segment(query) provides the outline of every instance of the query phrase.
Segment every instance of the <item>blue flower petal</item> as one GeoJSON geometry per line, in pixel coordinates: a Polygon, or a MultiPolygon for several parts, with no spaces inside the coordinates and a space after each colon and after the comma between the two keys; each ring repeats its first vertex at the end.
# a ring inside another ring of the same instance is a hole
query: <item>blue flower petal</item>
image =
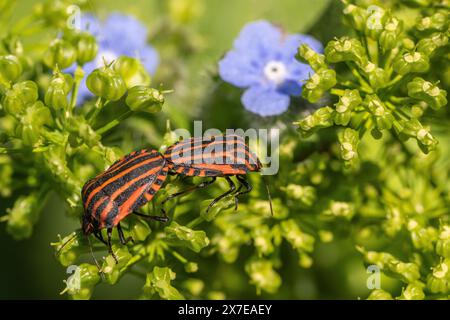
{"type": "Polygon", "coordinates": [[[302,90],[302,84],[301,82],[294,79],[289,79],[286,81],[277,88],[278,91],[285,94],[294,96],[298,96],[301,94],[302,90]]]}
{"type": "Polygon", "coordinates": [[[85,14],[81,15],[81,21],[80,26],[82,31],[87,31],[96,37],[100,36],[101,25],[100,21],[97,17],[92,14],[85,14]]]}
{"type": "Polygon", "coordinates": [[[256,58],[264,58],[268,55],[273,52],[273,49],[279,46],[282,36],[281,30],[273,25],[266,21],[258,21],[246,24],[235,41],[234,46],[241,54],[248,55],[252,55],[256,58]]]}
{"type": "Polygon", "coordinates": [[[100,45],[109,47],[110,48],[114,48],[114,51],[120,54],[130,56],[135,56],[138,50],[146,46],[147,34],[147,28],[134,17],[125,15],[118,13],[113,13],[107,19],[102,27],[102,33],[100,39],[100,45]]]}
{"type": "Polygon", "coordinates": [[[145,46],[145,47],[139,50],[138,53],[138,57],[144,66],[148,73],[149,72],[152,76],[156,71],[157,67],[159,63],[159,57],[158,53],[153,47],[149,46],[145,46]]]}
{"type": "Polygon", "coordinates": [[[272,89],[268,87],[258,86],[253,86],[245,91],[241,98],[242,103],[246,109],[262,116],[271,116],[278,115],[284,112],[288,109],[290,103],[290,99],[289,95],[283,94],[272,89]]]}
{"type": "Polygon", "coordinates": [[[257,59],[252,59],[252,57],[248,55],[244,55],[239,53],[235,51],[229,51],[225,56],[219,63],[219,75],[223,80],[241,88],[248,87],[262,81],[262,67],[257,59]]]}

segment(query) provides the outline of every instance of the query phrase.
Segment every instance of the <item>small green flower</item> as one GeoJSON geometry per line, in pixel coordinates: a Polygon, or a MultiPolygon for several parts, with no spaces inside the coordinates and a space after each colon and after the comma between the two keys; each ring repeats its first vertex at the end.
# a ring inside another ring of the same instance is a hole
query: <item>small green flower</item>
{"type": "Polygon", "coordinates": [[[436,245],[436,253],[443,257],[448,258],[450,259],[450,226],[444,224],[441,228],[438,239],[436,245]]]}
{"type": "Polygon", "coordinates": [[[307,137],[313,134],[317,129],[329,127],[333,125],[333,118],[334,110],[329,107],[324,107],[319,109],[312,114],[299,121],[293,124],[298,125],[298,129],[300,133],[303,137],[307,137]]]}
{"type": "Polygon", "coordinates": [[[364,102],[367,106],[373,117],[376,128],[381,131],[391,128],[395,119],[392,114],[377,95],[367,95],[364,102]]]}
{"type": "Polygon", "coordinates": [[[284,238],[291,244],[294,249],[308,252],[312,252],[314,247],[315,239],[314,237],[308,234],[303,232],[295,221],[291,219],[287,220],[281,221],[281,228],[284,238]]]}
{"type": "Polygon", "coordinates": [[[78,32],[70,39],[76,50],[76,60],[79,65],[82,66],[87,63],[94,60],[96,58],[98,51],[98,45],[96,40],[94,36],[87,32],[78,32]]]}
{"type": "Polygon", "coordinates": [[[167,234],[168,240],[173,243],[185,246],[189,248],[195,252],[199,252],[205,247],[209,245],[209,240],[204,231],[195,231],[187,227],[178,225],[176,222],[172,222],[171,224],[164,229],[167,234]]]}
{"type": "Polygon", "coordinates": [[[245,269],[250,278],[250,283],[256,286],[258,295],[262,290],[270,293],[275,293],[280,286],[282,281],[279,275],[273,268],[273,264],[271,261],[262,259],[253,259],[246,263],[245,269]]]}
{"type": "Polygon", "coordinates": [[[418,51],[414,52],[409,52],[404,54],[400,56],[394,61],[393,68],[398,74],[403,75],[410,73],[422,73],[428,71],[430,66],[428,57],[424,54],[418,51]]]}
{"type": "Polygon", "coordinates": [[[20,116],[25,110],[29,105],[33,104],[37,101],[38,97],[38,88],[35,82],[31,81],[25,81],[14,84],[11,89],[7,90],[3,98],[3,104],[5,111],[16,118],[19,118],[20,116]]]}
{"type": "Polygon", "coordinates": [[[260,257],[263,256],[271,254],[274,250],[274,246],[272,242],[272,233],[268,226],[267,225],[264,225],[252,230],[252,236],[254,243],[254,245],[260,257]]]}
{"type": "Polygon", "coordinates": [[[5,55],[0,57],[0,85],[5,85],[3,86],[9,87],[10,83],[14,82],[21,76],[22,72],[22,66],[19,60],[16,56],[12,55],[5,55]]]}
{"type": "Polygon", "coordinates": [[[325,49],[325,55],[328,62],[335,63],[347,61],[352,61],[361,64],[366,60],[365,50],[364,50],[360,41],[354,38],[343,37],[339,39],[335,40],[329,42],[325,49]]]}
{"type": "Polygon", "coordinates": [[[76,50],[71,43],[65,40],[61,39],[55,39],[50,45],[43,57],[43,61],[49,68],[53,69],[58,68],[62,70],[67,68],[71,66],[76,60],[77,54],[76,50]]]}
{"type": "Polygon", "coordinates": [[[445,31],[445,30],[449,23],[449,15],[448,11],[446,11],[442,10],[435,13],[431,16],[424,17],[419,19],[418,23],[416,25],[417,30],[430,32],[431,31],[445,31]]]}
{"type": "Polygon", "coordinates": [[[112,255],[108,255],[103,262],[101,269],[106,281],[110,284],[116,284],[123,272],[123,269],[132,258],[131,254],[128,250],[126,246],[119,246],[113,245],[112,249],[116,258],[117,258],[117,263],[112,255]]]}
{"type": "Polygon", "coordinates": [[[384,51],[388,51],[394,49],[399,41],[399,37],[402,31],[403,22],[394,17],[389,17],[385,24],[384,23],[384,28],[379,37],[379,42],[384,51]]]}
{"type": "Polygon", "coordinates": [[[335,124],[340,125],[346,126],[349,122],[351,118],[352,112],[353,109],[363,103],[358,90],[352,90],[346,89],[343,94],[339,99],[338,103],[335,104],[335,109],[336,111],[334,115],[334,120],[335,124]]]}
{"type": "Polygon", "coordinates": [[[73,80],[71,76],[67,74],[63,74],[57,70],[54,75],[52,79],[45,95],[45,104],[50,107],[56,110],[66,109],[68,106],[68,95],[71,91],[73,83],[73,80]]]}
{"type": "Polygon", "coordinates": [[[424,128],[420,122],[416,119],[412,119],[410,120],[401,122],[402,129],[401,134],[402,136],[415,138],[417,141],[419,146],[424,153],[428,153],[436,147],[437,141],[426,128],[424,128]]]}
{"type": "Polygon", "coordinates": [[[337,80],[336,79],[336,72],[331,69],[320,69],[306,81],[303,87],[302,96],[310,102],[313,103],[317,102],[324,94],[328,90],[336,85],[337,80]]]}
{"type": "Polygon", "coordinates": [[[407,285],[407,286],[403,291],[401,295],[398,299],[403,300],[421,300],[425,299],[425,295],[423,291],[423,289],[425,285],[419,282],[415,282],[417,283],[412,283],[407,285]]]}
{"type": "Polygon", "coordinates": [[[131,57],[121,56],[113,63],[113,69],[122,77],[125,82],[127,88],[129,89],[136,86],[149,86],[151,82],[150,76],[140,61],[131,57]]]}
{"type": "Polygon", "coordinates": [[[16,129],[17,135],[22,139],[25,144],[29,146],[33,146],[38,144],[42,142],[42,133],[46,126],[50,126],[53,125],[53,118],[50,111],[41,101],[38,101],[33,104],[28,106],[23,115],[20,119],[20,123],[16,129]]]}
{"type": "Polygon", "coordinates": [[[144,86],[135,86],[129,90],[127,95],[126,102],[130,109],[134,111],[143,111],[151,113],[155,113],[161,111],[162,107],[164,103],[164,97],[162,93],[156,89],[151,88],[144,86]]]}
{"type": "Polygon", "coordinates": [[[417,51],[422,53],[428,56],[430,56],[439,48],[446,46],[448,43],[448,36],[443,33],[435,33],[426,38],[421,39],[417,44],[417,51]]]}
{"type": "Polygon", "coordinates": [[[115,71],[109,66],[106,66],[101,68],[95,69],[88,77],[86,83],[89,90],[95,95],[103,98],[109,101],[116,101],[120,99],[125,93],[127,89],[124,81],[121,75],[115,71]]]}
{"type": "Polygon", "coordinates": [[[317,72],[318,71],[322,69],[326,69],[327,67],[326,63],[325,62],[325,56],[322,54],[320,54],[315,51],[307,45],[306,44],[302,44],[298,49],[298,54],[297,52],[296,58],[301,62],[309,64],[313,70],[317,72]]]}
{"type": "Polygon", "coordinates": [[[447,92],[435,85],[419,77],[417,77],[407,85],[408,91],[409,96],[420,101],[425,101],[432,109],[437,110],[446,105],[447,103],[447,92]]]}
{"type": "Polygon", "coordinates": [[[368,11],[360,7],[353,4],[349,4],[344,8],[343,12],[347,20],[354,29],[358,31],[364,31],[366,27],[367,19],[369,15],[368,11]]]}
{"type": "Polygon", "coordinates": [[[355,168],[359,162],[358,148],[359,142],[359,137],[358,132],[350,128],[345,128],[344,130],[340,131],[338,135],[340,146],[341,158],[346,162],[346,166],[355,168]]]}
{"type": "Polygon", "coordinates": [[[156,293],[161,299],[176,300],[180,300],[184,299],[183,295],[174,287],[171,285],[171,281],[175,279],[176,275],[170,268],[166,267],[158,267],[154,267],[152,272],[147,274],[146,282],[143,288],[143,298],[148,299],[152,298],[156,293]]]}
{"type": "Polygon", "coordinates": [[[367,299],[368,300],[393,300],[393,299],[392,295],[388,292],[381,289],[377,289],[372,291],[367,299]]]}
{"type": "Polygon", "coordinates": [[[294,184],[290,184],[285,187],[282,187],[282,190],[286,193],[288,197],[299,202],[300,205],[307,207],[311,207],[314,203],[316,200],[316,191],[314,187],[308,186],[303,186],[294,184]]]}

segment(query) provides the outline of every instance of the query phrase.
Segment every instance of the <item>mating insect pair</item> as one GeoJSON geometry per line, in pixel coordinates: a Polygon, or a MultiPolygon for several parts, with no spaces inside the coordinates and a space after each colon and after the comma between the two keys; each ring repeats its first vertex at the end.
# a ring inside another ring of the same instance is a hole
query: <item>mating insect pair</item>
{"type": "MultiPolygon", "coordinates": [[[[216,203],[228,195],[234,194],[236,210],[238,203],[238,197],[253,190],[245,176],[248,172],[259,172],[262,167],[261,162],[249,149],[242,137],[235,135],[219,135],[205,139],[197,138],[182,140],[167,148],[164,155],[155,150],[146,149],[130,153],[114,163],[104,172],[87,182],[82,189],[82,197],[84,212],[82,223],[83,234],[87,236],[91,234],[108,246],[110,254],[117,260],[112,250],[111,243],[112,229],[117,226],[120,243],[125,244],[133,239],[126,239],[120,224],[123,219],[130,214],[134,214],[144,218],[167,222],[168,218],[164,209],[161,216],[149,216],[136,211],[151,200],[162,186],[169,174],[174,175],[207,177],[211,179],[200,184],[168,196],[161,204],[162,208],[165,202],[176,197],[205,187],[213,183],[217,177],[224,177],[229,185],[230,189],[212,201],[208,207],[207,211],[216,203]],[[230,177],[235,175],[240,184],[238,189],[230,177]],[[105,240],[101,231],[106,228],[107,240],[105,240]]],[[[270,208],[272,213],[272,205],[268,188],[267,187],[270,203],[270,208]]]]}

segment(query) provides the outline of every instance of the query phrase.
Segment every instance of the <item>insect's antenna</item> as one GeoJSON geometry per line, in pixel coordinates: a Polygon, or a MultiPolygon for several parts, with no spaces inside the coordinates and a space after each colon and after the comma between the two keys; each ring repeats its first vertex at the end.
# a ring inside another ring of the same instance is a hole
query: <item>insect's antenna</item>
{"type": "Polygon", "coordinates": [[[62,244],[62,245],[58,250],[55,255],[58,257],[60,254],[63,248],[67,246],[66,245],[75,239],[77,235],[77,232],[75,232],[67,241],[62,244]]]}
{"type": "Polygon", "coordinates": [[[274,213],[273,215],[273,210],[272,199],[269,187],[267,181],[264,176],[265,175],[262,175],[262,179],[264,183],[268,196],[269,203],[270,207],[271,214],[273,217],[274,213]]]}
{"type": "Polygon", "coordinates": [[[86,235],[86,236],[88,243],[90,251],[90,253],[98,269],[101,270],[101,268],[95,256],[93,251],[92,246],[89,235],[86,235]]]}

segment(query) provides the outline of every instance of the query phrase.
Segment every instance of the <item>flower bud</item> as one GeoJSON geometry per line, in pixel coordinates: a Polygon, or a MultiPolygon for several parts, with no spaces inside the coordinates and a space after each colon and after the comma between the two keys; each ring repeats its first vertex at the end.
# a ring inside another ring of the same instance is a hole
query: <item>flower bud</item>
{"type": "Polygon", "coordinates": [[[437,86],[419,77],[417,77],[407,85],[408,91],[408,95],[412,98],[422,101],[425,101],[432,109],[437,110],[446,105],[447,103],[447,92],[441,89],[437,86]]]}
{"type": "Polygon", "coordinates": [[[303,87],[302,96],[310,102],[313,103],[317,102],[323,95],[325,92],[336,85],[336,72],[331,69],[321,69],[316,73],[309,78],[305,83],[303,87]]]}
{"type": "Polygon", "coordinates": [[[367,299],[368,300],[393,300],[393,298],[390,293],[381,289],[376,289],[372,291],[367,299]]]}
{"type": "Polygon", "coordinates": [[[212,241],[217,248],[219,253],[225,262],[230,263],[235,262],[239,254],[240,246],[250,240],[249,234],[242,229],[238,227],[230,228],[224,230],[224,234],[221,234],[214,237],[212,241]]]}
{"type": "Polygon", "coordinates": [[[369,78],[369,82],[371,86],[375,91],[384,86],[388,81],[388,77],[389,79],[387,72],[383,69],[378,67],[374,64],[370,62],[364,66],[363,70],[369,78]]]}
{"type": "Polygon", "coordinates": [[[12,55],[5,55],[0,57],[0,83],[8,87],[11,82],[15,82],[19,78],[22,73],[22,66],[19,60],[16,56],[12,55]]]}
{"type": "Polygon", "coordinates": [[[134,111],[143,111],[151,113],[155,113],[161,111],[162,107],[164,103],[164,97],[161,92],[156,89],[151,88],[144,86],[135,86],[129,90],[126,100],[126,102],[130,109],[134,111]]]}
{"type": "Polygon", "coordinates": [[[256,286],[258,295],[262,290],[270,293],[275,293],[281,285],[282,281],[280,276],[273,268],[273,263],[268,260],[258,259],[256,260],[251,260],[245,265],[245,269],[250,278],[250,283],[256,286]]]}
{"type": "Polygon", "coordinates": [[[194,273],[198,271],[198,264],[193,262],[189,262],[184,265],[184,270],[188,273],[194,273]]]}
{"type": "Polygon", "coordinates": [[[319,109],[314,112],[314,113],[295,123],[294,124],[298,125],[300,134],[304,137],[309,136],[314,133],[317,129],[329,127],[333,125],[333,118],[334,110],[327,106],[319,109]]]}
{"type": "Polygon", "coordinates": [[[450,260],[446,259],[432,269],[434,271],[428,277],[427,282],[427,286],[429,290],[433,293],[447,293],[450,288],[448,280],[450,277],[450,273],[449,268],[450,264],[450,260]]]}
{"type": "Polygon", "coordinates": [[[347,20],[354,29],[358,31],[364,31],[366,26],[366,22],[369,15],[368,11],[358,6],[352,4],[348,4],[344,9],[343,12],[347,20]]]}
{"type": "Polygon", "coordinates": [[[438,239],[436,245],[436,252],[437,254],[446,258],[450,259],[450,226],[446,225],[444,225],[440,231],[438,239]]]}
{"type": "Polygon", "coordinates": [[[349,220],[353,217],[354,213],[354,209],[352,204],[345,202],[336,201],[332,201],[328,209],[324,211],[324,214],[330,216],[338,217],[342,217],[348,220],[349,220]]]}
{"type": "Polygon", "coordinates": [[[449,14],[445,11],[439,11],[429,17],[426,17],[420,18],[416,26],[417,30],[422,31],[445,31],[445,29],[448,25],[449,14]]]}
{"type": "Polygon", "coordinates": [[[67,74],[63,74],[59,72],[56,72],[52,79],[45,95],[45,104],[50,107],[51,107],[55,110],[66,109],[68,106],[68,95],[72,89],[73,81],[72,77],[67,74]]]}
{"type": "Polygon", "coordinates": [[[294,249],[308,252],[312,252],[314,247],[315,239],[314,237],[308,234],[303,232],[295,221],[291,219],[287,220],[281,221],[281,228],[283,233],[283,237],[291,244],[294,249]]]}
{"type": "Polygon", "coordinates": [[[20,119],[20,123],[16,130],[17,130],[17,134],[23,141],[27,146],[32,146],[42,140],[41,131],[45,125],[51,126],[53,123],[53,119],[50,111],[41,101],[37,101],[32,105],[28,106],[24,114],[20,119]]]}
{"type": "Polygon", "coordinates": [[[95,70],[88,76],[86,83],[89,90],[95,95],[103,98],[109,101],[116,101],[120,99],[125,93],[127,89],[124,81],[122,77],[115,71],[110,67],[106,66],[95,70]]]}
{"type": "Polygon", "coordinates": [[[403,291],[401,295],[398,299],[403,300],[421,300],[425,299],[425,295],[423,291],[424,286],[425,285],[419,282],[415,282],[417,283],[412,283],[407,285],[407,286],[403,291]]]}
{"type": "Polygon", "coordinates": [[[346,166],[352,167],[356,167],[359,162],[358,148],[359,142],[359,137],[358,132],[350,128],[346,128],[338,133],[338,137],[340,144],[341,158],[346,162],[346,166]]]}
{"type": "Polygon", "coordinates": [[[113,69],[120,75],[121,75],[128,89],[137,86],[149,86],[151,81],[150,76],[141,62],[137,59],[125,56],[121,56],[115,61],[113,65],[113,69]]]}
{"type": "Polygon", "coordinates": [[[351,118],[352,110],[356,107],[363,103],[358,90],[352,90],[346,89],[343,94],[340,98],[338,103],[335,104],[335,108],[336,112],[334,114],[334,120],[335,124],[340,125],[346,126],[349,122],[351,118]]]}
{"type": "Polygon", "coordinates": [[[386,22],[384,26],[384,30],[381,33],[379,39],[379,43],[381,47],[385,52],[395,48],[399,39],[399,35],[401,34],[402,30],[403,22],[394,17],[390,17],[386,22]]]}
{"type": "Polygon", "coordinates": [[[301,205],[307,207],[311,207],[314,203],[316,200],[316,191],[314,187],[308,186],[303,186],[294,184],[290,184],[285,187],[282,187],[282,190],[286,193],[288,197],[294,200],[298,200],[300,204],[301,205]]]}
{"type": "Polygon", "coordinates": [[[37,194],[33,193],[27,196],[22,196],[17,199],[14,204],[13,208],[7,210],[8,216],[6,231],[15,239],[18,240],[29,238],[32,234],[34,224],[37,222],[41,202],[37,194]]]}
{"type": "Polygon", "coordinates": [[[71,66],[75,62],[76,58],[76,49],[72,45],[72,44],[65,40],[59,39],[55,39],[50,45],[46,52],[44,54],[43,60],[47,67],[53,69],[57,67],[62,70],[67,68],[71,66]]]}
{"type": "Polygon", "coordinates": [[[274,247],[272,241],[272,235],[271,231],[267,225],[263,225],[259,227],[252,230],[252,236],[254,243],[254,245],[260,257],[262,256],[271,254],[274,251],[274,247]]]}
{"type": "Polygon", "coordinates": [[[365,99],[365,103],[373,116],[376,128],[381,131],[387,129],[391,128],[395,119],[391,113],[386,107],[377,95],[367,95],[365,99]]]}
{"type": "Polygon", "coordinates": [[[98,51],[98,45],[96,40],[94,36],[87,32],[78,32],[72,42],[76,49],[76,60],[78,64],[82,66],[88,62],[92,61],[96,58],[98,51]]]}
{"type": "Polygon", "coordinates": [[[326,63],[325,62],[325,56],[316,52],[306,44],[302,44],[298,49],[298,52],[296,56],[297,59],[302,62],[310,65],[313,70],[317,72],[321,69],[326,69],[327,67],[326,63]]]}
{"type": "Polygon", "coordinates": [[[424,153],[428,153],[436,147],[437,141],[431,134],[427,129],[423,128],[422,124],[416,119],[412,119],[410,120],[401,122],[402,130],[400,134],[405,137],[411,137],[416,139],[420,148],[424,153]]]}
{"type": "Polygon", "coordinates": [[[428,71],[429,67],[429,60],[427,56],[417,51],[415,52],[406,53],[399,57],[394,61],[393,68],[398,74],[403,75],[414,72],[421,73],[428,71]]]}
{"type": "Polygon", "coordinates": [[[24,112],[27,106],[36,102],[38,98],[38,88],[35,82],[31,81],[26,81],[14,84],[12,88],[6,91],[3,101],[3,105],[6,112],[17,118],[21,114],[24,112]]]}
{"type": "Polygon", "coordinates": [[[448,36],[443,33],[435,33],[430,36],[431,37],[423,38],[418,42],[417,47],[417,51],[422,53],[428,56],[431,56],[438,48],[446,46],[448,43],[448,36]]]}
{"type": "Polygon", "coordinates": [[[365,52],[359,40],[352,38],[344,37],[337,40],[333,40],[329,42],[325,49],[325,55],[328,62],[335,63],[346,61],[353,61],[361,64],[366,57],[365,52]]]}

